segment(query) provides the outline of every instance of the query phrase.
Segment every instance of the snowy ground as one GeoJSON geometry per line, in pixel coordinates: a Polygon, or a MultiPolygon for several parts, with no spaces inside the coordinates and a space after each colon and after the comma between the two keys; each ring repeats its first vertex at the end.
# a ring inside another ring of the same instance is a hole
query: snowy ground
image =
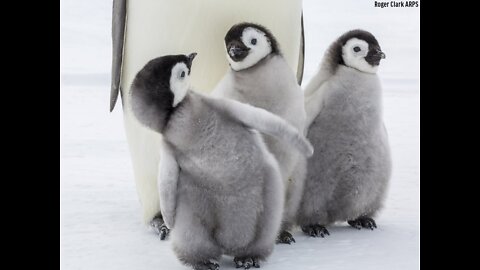
{"type": "MultiPolygon", "coordinates": [[[[61,0],[61,68],[62,72],[61,105],[61,269],[188,269],[179,263],[171,250],[169,241],[161,241],[141,224],[140,207],[135,189],[131,164],[123,128],[122,114],[119,106],[113,113],[108,113],[109,90],[111,1],[88,0],[84,1],[61,0]]],[[[383,82],[385,119],[391,142],[394,164],[393,176],[385,208],[377,220],[379,227],[376,231],[357,231],[343,224],[330,228],[331,236],[324,239],[309,238],[296,231],[295,236],[297,243],[291,246],[279,245],[269,261],[262,265],[262,269],[333,269],[419,269],[419,8],[374,8],[374,0],[323,1],[317,0],[304,0],[304,15],[306,31],[306,51],[305,82],[311,78],[326,47],[340,34],[354,28],[363,28],[375,34],[387,56],[380,68],[379,74],[383,82]]],[[[223,269],[234,269],[231,259],[227,257],[220,262],[223,269]]]]}

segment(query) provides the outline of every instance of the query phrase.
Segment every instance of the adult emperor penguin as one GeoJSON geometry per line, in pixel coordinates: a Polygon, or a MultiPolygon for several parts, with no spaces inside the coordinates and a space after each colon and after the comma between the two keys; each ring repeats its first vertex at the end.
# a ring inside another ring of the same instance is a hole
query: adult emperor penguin
{"type": "Polygon", "coordinates": [[[281,222],[283,207],[283,185],[277,161],[267,149],[259,132],[269,134],[291,145],[301,153],[310,157],[314,149],[295,128],[279,117],[264,110],[237,101],[211,98],[189,90],[189,80],[192,61],[196,54],[188,55],[171,55],[157,58],[150,61],[138,73],[131,86],[132,109],[136,118],[144,125],[154,131],[162,134],[162,142],[158,181],[160,194],[161,210],[166,225],[170,228],[174,228],[172,234],[172,244],[177,257],[184,263],[196,269],[218,269],[218,264],[214,263],[222,254],[233,255],[237,267],[259,267],[259,261],[263,260],[271,254],[281,222]]]}
{"type": "MultiPolygon", "coordinates": [[[[275,37],[267,28],[261,25],[252,23],[241,23],[232,26],[225,36],[225,45],[227,58],[230,68],[224,77],[216,87],[212,94],[216,96],[231,98],[243,102],[265,109],[281,117],[304,133],[306,117],[303,92],[296,79],[294,74],[280,51],[280,46],[275,37]]],[[[296,241],[288,230],[295,224],[295,216],[300,202],[306,170],[306,158],[293,150],[291,146],[285,144],[277,139],[267,135],[265,140],[269,149],[278,161],[285,186],[285,206],[283,223],[278,242],[289,244],[296,241]]]]}
{"type": "Polygon", "coordinates": [[[361,30],[352,30],[339,37],[326,51],[320,69],[305,89],[308,127],[308,137],[314,146],[316,152],[308,161],[308,170],[302,202],[298,214],[298,223],[306,234],[316,237],[329,234],[326,226],[338,221],[346,221],[355,228],[377,228],[373,218],[382,205],[391,173],[391,160],[387,133],[382,119],[381,86],[376,73],[381,59],[385,58],[377,40],[371,33],[361,30]]]}
{"type": "Polygon", "coordinates": [[[286,60],[300,82],[303,74],[303,45],[302,0],[254,0],[232,1],[205,0],[199,1],[143,0],[133,1],[113,0],[112,35],[113,40],[112,77],[110,105],[110,112],[114,108],[119,92],[122,96],[125,130],[131,156],[137,191],[142,207],[144,223],[153,225],[159,233],[162,228],[161,238],[165,237],[165,227],[161,218],[158,192],[156,188],[159,156],[160,135],[142,126],[132,114],[130,107],[130,101],[126,92],[131,84],[136,73],[149,60],[158,56],[180,52],[198,51],[199,56],[196,60],[198,71],[191,78],[192,85],[196,88],[208,91],[214,87],[227,70],[228,66],[224,58],[223,38],[225,33],[233,24],[243,21],[256,21],[274,30],[281,45],[286,60]]]}

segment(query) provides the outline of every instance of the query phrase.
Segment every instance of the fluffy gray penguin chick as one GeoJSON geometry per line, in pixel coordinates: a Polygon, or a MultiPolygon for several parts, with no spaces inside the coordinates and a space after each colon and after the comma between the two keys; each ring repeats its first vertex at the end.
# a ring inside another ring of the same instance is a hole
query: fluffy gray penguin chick
{"type": "Polygon", "coordinates": [[[158,183],[161,213],[168,228],[172,229],[171,236],[173,248],[179,260],[195,269],[218,269],[219,265],[215,261],[223,254],[232,255],[237,266],[247,269],[253,266],[259,267],[259,261],[264,260],[271,254],[281,222],[283,199],[283,185],[276,160],[268,151],[259,132],[274,136],[291,145],[305,155],[311,156],[313,149],[307,140],[292,126],[280,118],[264,110],[232,100],[211,98],[189,90],[189,77],[192,61],[196,54],[186,55],[172,55],[153,59],[138,72],[131,87],[132,108],[135,115],[142,124],[163,135],[158,183]]]}
{"type": "MultiPolygon", "coordinates": [[[[212,93],[215,96],[231,98],[266,110],[279,116],[303,132],[305,128],[306,115],[304,105],[304,97],[301,88],[298,84],[294,73],[285,60],[280,51],[278,43],[272,33],[261,25],[250,23],[241,23],[231,27],[225,37],[225,42],[227,57],[230,67],[226,74],[216,87],[212,93]]],[[[303,185],[306,173],[306,158],[295,151],[291,146],[269,135],[265,135],[264,138],[269,150],[278,161],[285,188],[285,207],[281,230],[278,239],[279,243],[289,243],[296,242],[288,230],[293,226],[303,190],[303,185]]]]}
{"type": "Polygon", "coordinates": [[[315,153],[308,161],[308,170],[303,197],[298,214],[298,223],[306,234],[316,237],[329,234],[325,226],[338,221],[346,221],[355,228],[377,228],[373,217],[381,207],[384,199],[391,173],[391,162],[389,145],[386,131],[382,118],[381,84],[376,73],[381,59],[385,58],[377,40],[371,33],[361,30],[352,30],[339,37],[326,52],[319,70],[305,89],[308,132],[308,138],[314,146],[315,153]]]}

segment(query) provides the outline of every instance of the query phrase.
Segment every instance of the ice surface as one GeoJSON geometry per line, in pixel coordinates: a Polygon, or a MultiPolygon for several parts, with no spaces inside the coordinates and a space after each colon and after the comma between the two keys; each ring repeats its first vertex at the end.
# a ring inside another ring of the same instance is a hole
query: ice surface
{"type": "MultiPolygon", "coordinates": [[[[111,54],[110,39],[111,1],[86,0],[82,1],[62,0],[61,5],[61,256],[61,269],[189,269],[179,263],[171,250],[169,241],[161,241],[149,230],[143,226],[123,124],[122,113],[118,106],[112,114],[108,112],[110,84],[109,78],[111,54]]],[[[278,245],[268,262],[262,264],[262,269],[297,269],[301,270],[316,269],[336,270],[341,269],[419,269],[419,8],[374,8],[374,1],[304,0],[304,12],[306,43],[305,81],[309,80],[316,70],[324,51],[335,38],[350,29],[361,28],[371,31],[377,38],[387,57],[378,71],[384,87],[384,112],[393,154],[393,176],[385,208],[377,220],[378,229],[374,231],[352,229],[345,222],[329,229],[331,235],[324,239],[308,238],[298,231],[294,235],[298,243],[291,246],[278,245]]],[[[221,269],[234,269],[234,265],[229,256],[221,260],[221,269]]]]}

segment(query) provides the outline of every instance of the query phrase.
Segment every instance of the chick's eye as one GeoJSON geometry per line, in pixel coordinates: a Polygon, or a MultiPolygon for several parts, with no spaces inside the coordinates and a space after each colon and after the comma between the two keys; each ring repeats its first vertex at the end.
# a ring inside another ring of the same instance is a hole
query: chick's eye
{"type": "Polygon", "coordinates": [[[185,76],[185,71],[182,71],[180,75],[181,78],[184,78],[185,76]]]}
{"type": "Polygon", "coordinates": [[[251,43],[252,45],[256,45],[257,44],[257,40],[258,39],[255,38],[251,39],[251,43]]]}
{"type": "Polygon", "coordinates": [[[354,52],[359,52],[361,50],[360,47],[357,46],[353,48],[354,52]]]}

